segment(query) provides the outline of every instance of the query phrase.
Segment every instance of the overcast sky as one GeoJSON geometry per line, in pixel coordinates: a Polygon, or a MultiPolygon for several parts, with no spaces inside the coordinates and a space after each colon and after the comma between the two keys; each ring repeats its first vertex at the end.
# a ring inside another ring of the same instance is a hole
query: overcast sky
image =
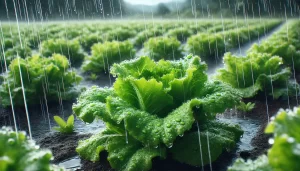
{"type": "Polygon", "coordinates": [[[132,4],[140,4],[151,5],[155,5],[161,3],[170,2],[175,1],[173,2],[178,1],[185,1],[183,0],[126,0],[124,1],[132,4]]]}

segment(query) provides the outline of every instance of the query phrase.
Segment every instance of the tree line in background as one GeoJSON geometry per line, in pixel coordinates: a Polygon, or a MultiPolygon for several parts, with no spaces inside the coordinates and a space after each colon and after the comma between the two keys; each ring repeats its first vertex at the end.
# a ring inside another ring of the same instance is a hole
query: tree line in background
{"type": "Polygon", "coordinates": [[[162,3],[155,6],[148,6],[134,5],[126,3],[122,0],[0,0],[0,20],[15,20],[16,16],[15,13],[17,13],[20,20],[28,20],[44,21],[56,19],[62,19],[66,20],[71,19],[119,19],[124,17],[152,15],[159,17],[165,17],[170,18],[179,16],[182,17],[201,18],[213,17],[217,18],[224,17],[241,16],[256,17],[260,16],[281,17],[295,17],[299,16],[299,8],[300,0],[276,0],[276,4],[271,0],[185,0],[184,2],[174,1],[167,3],[162,3]]]}

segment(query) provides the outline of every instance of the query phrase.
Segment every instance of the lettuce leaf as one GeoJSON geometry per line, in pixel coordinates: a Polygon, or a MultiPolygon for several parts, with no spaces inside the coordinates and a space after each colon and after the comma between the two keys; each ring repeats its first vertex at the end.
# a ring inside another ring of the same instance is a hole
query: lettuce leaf
{"type": "Polygon", "coordinates": [[[134,139],[130,137],[126,140],[126,137],[124,135],[116,133],[110,130],[106,129],[106,130],[98,134],[94,135],[88,139],[79,142],[79,145],[76,150],[80,155],[80,156],[84,158],[92,161],[96,161],[100,160],[100,154],[103,150],[108,152],[108,157],[107,159],[110,163],[112,167],[118,170],[131,171],[150,170],[152,166],[152,159],[156,157],[165,158],[166,154],[165,148],[156,148],[146,147],[134,139]]]}
{"type": "Polygon", "coordinates": [[[79,91],[74,86],[80,82],[82,78],[72,71],[68,71],[69,63],[67,58],[59,54],[54,54],[52,57],[48,58],[41,57],[37,55],[25,59],[19,58],[13,60],[9,66],[9,71],[3,75],[4,81],[0,87],[0,99],[3,106],[11,106],[9,92],[9,88],[12,94],[12,99],[15,106],[23,106],[24,104],[21,80],[21,76],[23,80],[24,89],[26,94],[27,105],[35,105],[40,103],[40,99],[48,98],[47,99],[48,102],[58,102],[60,99],[65,100],[71,100],[78,95],[79,91]],[[22,74],[20,76],[20,69],[22,74]]]}
{"type": "Polygon", "coordinates": [[[214,161],[220,156],[224,150],[228,151],[232,150],[235,146],[235,142],[238,141],[243,132],[239,126],[235,126],[222,123],[214,121],[210,121],[200,126],[200,132],[196,131],[190,132],[185,135],[181,138],[177,139],[174,143],[174,146],[170,150],[174,159],[180,162],[188,164],[195,166],[202,166],[202,160],[204,165],[208,164],[214,161]],[[202,155],[200,152],[199,139],[200,138],[201,149],[202,155]]]}
{"type": "Polygon", "coordinates": [[[265,53],[248,53],[246,57],[241,57],[235,56],[230,53],[226,53],[224,58],[225,68],[219,69],[216,78],[231,85],[236,88],[242,93],[244,98],[252,97],[256,95],[260,92],[265,92],[268,94],[273,95],[274,99],[287,93],[285,93],[276,90],[284,88],[286,89],[289,78],[290,78],[291,72],[289,68],[285,68],[281,69],[283,63],[282,58],[265,53]],[[274,92],[279,92],[275,94],[274,92]]]}
{"type": "Polygon", "coordinates": [[[33,140],[29,140],[24,132],[17,132],[19,133],[13,131],[9,128],[4,127],[0,129],[0,170],[3,171],[38,171],[36,170],[51,171],[57,170],[64,171],[60,168],[55,169],[51,166],[50,161],[52,158],[52,153],[48,150],[42,150],[37,146],[33,140]]]}
{"type": "Polygon", "coordinates": [[[228,170],[229,171],[273,171],[272,167],[269,164],[268,157],[266,155],[262,155],[255,160],[248,160],[246,161],[242,159],[237,159],[233,165],[234,166],[229,167],[228,170]]]}

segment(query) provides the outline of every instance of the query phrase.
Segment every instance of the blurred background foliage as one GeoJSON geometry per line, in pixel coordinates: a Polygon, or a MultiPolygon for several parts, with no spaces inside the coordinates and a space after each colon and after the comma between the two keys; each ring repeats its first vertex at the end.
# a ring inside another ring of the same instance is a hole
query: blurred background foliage
{"type": "Polygon", "coordinates": [[[196,18],[220,18],[222,13],[222,17],[232,17],[236,16],[241,17],[248,16],[249,18],[261,16],[264,17],[285,17],[285,13],[289,17],[299,17],[298,11],[300,3],[300,0],[174,0],[166,3],[162,3],[154,5],[145,5],[142,0],[141,0],[140,4],[131,4],[129,0],[48,0],[0,0],[0,20],[15,20],[15,11],[13,1],[15,1],[16,6],[16,10],[19,15],[19,20],[27,20],[27,16],[32,21],[43,21],[59,19],[59,20],[78,19],[106,19],[137,18],[142,18],[150,16],[157,18],[196,18]]]}

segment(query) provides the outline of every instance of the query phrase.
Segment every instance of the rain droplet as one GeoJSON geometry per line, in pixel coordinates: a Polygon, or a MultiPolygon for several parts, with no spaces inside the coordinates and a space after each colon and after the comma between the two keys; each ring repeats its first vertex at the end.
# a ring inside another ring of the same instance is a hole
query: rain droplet
{"type": "Polygon", "coordinates": [[[272,145],[273,143],[274,145],[274,139],[272,138],[268,140],[268,143],[272,145]]]}
{"type": "Polygon", "coordinates": [[[14,145],[15,144],[15,140],[11,138],[9,139],[8,140],[8,144],[10,145],[14,145]]]}
{"type": "Polygon", "coordinates": [[[288,143],[294,143],[295,141],[295,139],[291,137],[290,136],[287,140],[288,143]]]}

